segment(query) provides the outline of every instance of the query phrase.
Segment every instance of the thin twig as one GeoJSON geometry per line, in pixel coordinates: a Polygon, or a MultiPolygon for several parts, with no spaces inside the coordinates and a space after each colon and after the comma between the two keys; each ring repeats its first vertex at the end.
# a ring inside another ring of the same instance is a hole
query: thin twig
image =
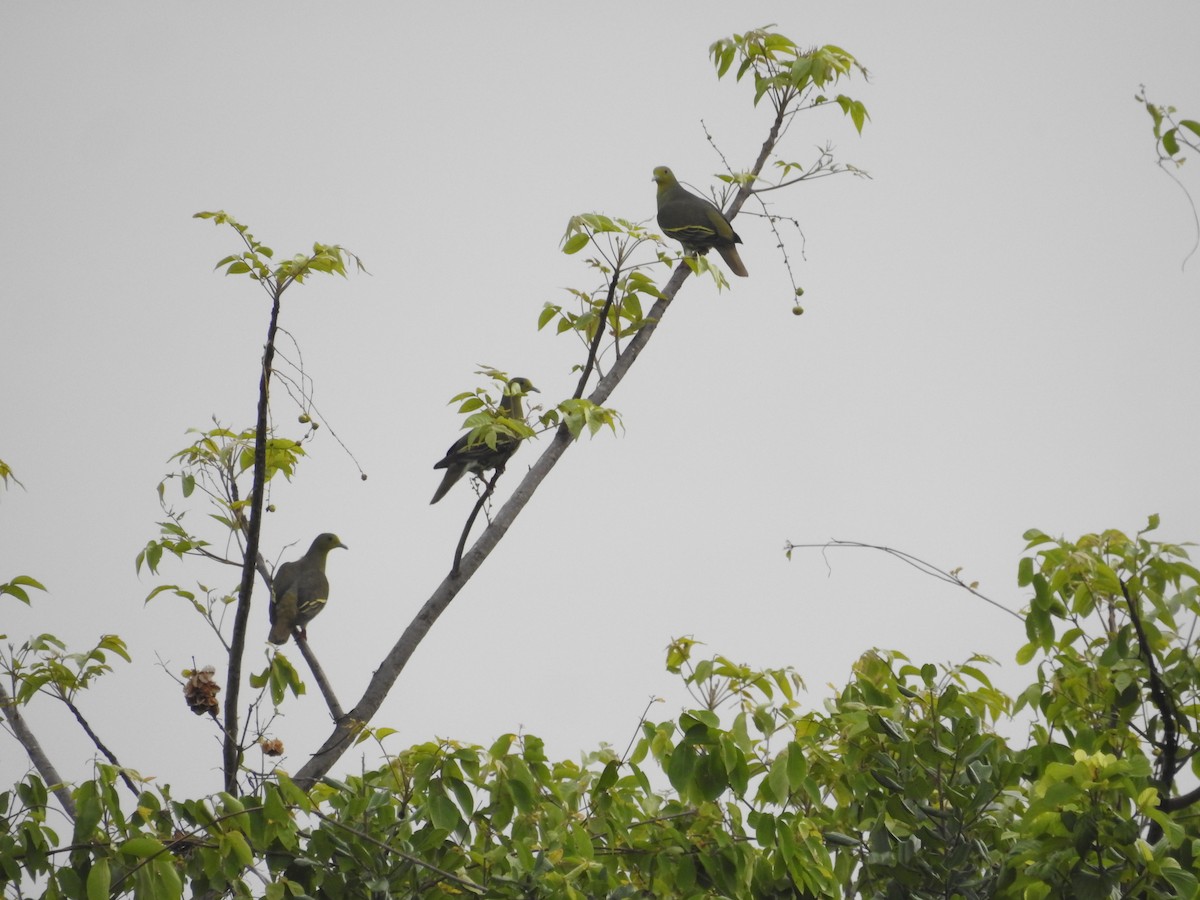
{"type": "MultiPolygon", "coordinates": [[[[615,264],[608,288],[607,296],[597,323],[596,332],[590,343],[588,357],[572,398],[577,400],[581,398],[595,365],[599,346],[607,327],[607,319],[615,297],[615,293],[621,273],[621,268],[615,264]]],[[[560,428],[566,428],[564,423],[560,428]]]]}
{"type": "Polygon", "coordinates": [[[1021,614],[988,597],[953,573],[945,571],[907,552],[884,546],[860,542],[833,539],[823,543],[794,544],[789,542],[785,545],[785,550],[818,548],[823,550],[832,547],[858,548],[878,550],[893,556],[925,574],[945,582],[962,588],[982,600],[1023,622],[1024,618],[1021,614]]]}
{"type": "Polygon", "coordinates": [[[640,717],[632,737],[620,759],[620,764],[625,764],[634,745],[641,731],[642,725],[646,722],[647,714],[654,703],[659,702],[659,698],[652,695],[640,717]]]}
{"type": "Polygon", "coordinates": [[[486,487],[483,493],[479,496],[475,505],[465,524],[456,548],[451,570],[450,577],[458,577],[463,553],[468,536],[479,513],[493,493],[497,482],[505,470],[505,465],[501,464],[495,468],[493,475],[486,483],[486,487]]]}
{"type": "Polygon", "coordinates": [[[127,787],[136,797],[140,797],[140,793],[115,756],[94,731],[72,700],[65,696],[61,696],[62,700],[74,716],[77,721],[98,749],[109,761],[113,766],[117,767],[120,776],[127,787]]]}

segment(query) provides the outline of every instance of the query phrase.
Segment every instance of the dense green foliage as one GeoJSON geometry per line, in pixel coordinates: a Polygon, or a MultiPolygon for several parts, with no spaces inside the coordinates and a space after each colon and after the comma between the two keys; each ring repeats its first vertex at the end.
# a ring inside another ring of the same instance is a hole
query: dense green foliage
{"type": "Polygon", "coordinates": [[[668,649],[667,664],[695,699],[695,706],[665,721],[642,720],[624,753],[605,746],[577,760],[550,761],[536,736],[504,734],[488,748],[443,741],[388,751],[389,729],[364,729],[359,740],[377,740],[387,762],[362,776],[326,780],[306,793],[281,774],[252,795],[176,800],[167,788],[143,788],[136,803],[121,802],[117,768],[105,765],[72,792],[78,812],[72,834],[57,835],[47,823],[48,787],[35,775],[0,795],[2,876],[15,885],[25,874],[50,878],[50,896],[98,897],[128,886],[143,896],[178,896],[181,884],[249,895],[248,865],[267,879],[266,896],[485,896],[843,896],[914,897],[1195,896],[1200,829],[1196,792],[1179,794],[1180,773],[1196,774],[1200,682],[1193,631],[1200,609],[1200,576],[1180,547],[1111,531],[1065,542],[1033,530],[1019,577],[1033,591],[1026,619],[1030,643],[1020,650],[1037,677],[1015,701],[991,687],[985,658],[947,667],[912,663],[897,651],[864,653],[846,686],[819,709],[800,702],[798,675],[789,669],[757,670],[718,656],[695,658],[695,642],[680,638],[668,649]],[[1024,708],[1034,715],[1027,743],[1019,748],[1000,734],[1024,708]],[[54,850],[70,846],[70,866],[54,850]]]}

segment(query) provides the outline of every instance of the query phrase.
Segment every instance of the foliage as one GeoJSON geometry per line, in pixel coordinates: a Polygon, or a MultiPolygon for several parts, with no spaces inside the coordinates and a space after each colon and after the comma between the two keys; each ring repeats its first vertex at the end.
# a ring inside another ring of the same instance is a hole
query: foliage
{"type": "Polygon", "coordinates": [[[10,466],[2,459],[0,459],[0,485],[7,487],[10,480],[17,485],[21,485],[21,482],[17,479],[10,466]]]}
{"type": "Polygon", "coordinates": [[[1139,92],[1136,99],[1143,104],[1153,122],[1153,131],[1157,144],[1160,160],[1170,160],[1181,167],[1186,160],[1185,148],[1194,152],[1200,150],[1200,122],[1190,119],[1176,119],[1176,108],[1172,106],[1163,106],[1154,103],[1147,98],[1144,86],[1139,92]]]}
{"type": "Polygon", "coordinates": [[[1194,153],[1200,150],[1200,122],[1192,119],[1176,119],[1176,107],[1157,104],[1148,99],[1143,85],[1135,99],[1144,106],[1152,120],[1159,166],[1178,184],[1186,197],[1192,213],[1195,239],[1188,258],[1200,248],[1200,213],[1188,188],[1176,173],[1188,159],[1188,152],[1194,153]]]}
{"type": "Polygon", "coordinates": [[[1149,540],[1148,530],[1130,538],[1114,530],[1069,541],[1031,530],[1019,580],[1033,592],[1026,619],[1030,642],[1020,651],[1037,678],[1015,701],[991,685],[988,659],[976,656],[956,665],[917,664],[896,651],[868,651],[857,663],[846,686],[818,707],[802,702],[800,677],[791,668],[751,668],[719,655],[696,658],[697,642],[680,637],[667,648],[667,665],[692,699],[688,707],[661,722],[643,718],[624,753],[605,745],[577,760],[550,760],[536,736],[503,734],[489,748],[444,740],[388,752],[389,728],[364,729],[358,740],[377,740],[385,758],[379,768],[302,791],[281,773],[251,796],[175,801],[167,788],[142,789],[132,807],[118,802],[115,767],[97,766],[95,778],[74,789],[79,814],[73,834],[60,836],[46,825],[47,787],[34,775],[0,797],[4,878],[48,877],[54,896],[91,897],[90,884],[147,897],[181,896],[182,887],[248,894],[247,867],[267,881],[266,896],[579,897],[603,896],[1018,897],[1197,897],[1198,797],[1179,793],[1175,777],[1186,765],[1195,775],[1198,675],[1195,660],[1200,575],[1179,545],[1149,540]],[[1022,710],[1034,717],[1024,749],[1004,736],[1022,710]],[[55,850],[69,845],[73,869],[53,864],[55,850]],[[1178,726],[1172,752],[1169,720],[1178,726]]]}

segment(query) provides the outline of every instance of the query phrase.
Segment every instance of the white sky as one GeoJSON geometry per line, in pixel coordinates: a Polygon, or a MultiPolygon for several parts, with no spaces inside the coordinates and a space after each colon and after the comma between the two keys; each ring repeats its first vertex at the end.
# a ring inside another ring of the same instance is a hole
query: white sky
{"type": "MultiPolygon", "coordinates": [[[[1072,535],[1113,526],[1133,532],[1158,511],[1164,539],[1200,538],[1196,465],[1200,259],[1180,271],[1193,239],[1191,213],[1180,190],[1155,165],[1149,118],[1132,97],[1144,82],[1153,98],[1200,118],[1199,9],[1195,4],[1002,6],[689,2],[653,4],[149,4],[7,4],[0,8],[0,323],[0,453],[26,485],[0,496],[0,581],[31,574],[50,587],[31,609],[0,599],[0,629],[13,643],[47,630],[82,648],[106,631],[122,634],[135,656],[80,703],[123,762],[187,792],[217,789],[216,727],[188,713],[169,671],[219,661],[215,641],[179,601],[141,602],[157,583],[233,585],[232,572],[166,561],[160,578],[134,575],[134,555],[158,531],[157,483],[190,427],[251,424],[268,304],[253,283],[211,272],[237,236],[190,215],[224,207],[281,255],[336,241],[362,256],[373,275],[321,280],[287,293],[281,323],[300,342],[319,408],[371,477],[365,483],[325,428],[292,485],[275,485],[263,550],[294,558],[319,530],[336,530],[352,549],[331,558],[332,603],[309,634],[346,708],[447,568],[473,494],[464,484],[433,508],[434,463],[459,433],[450,396],[475,386],[481,362],[533,378],[548,405],[571,393],[577,344],[534,328],[542,304],[596,283],[581,261],[557,250],[568,216],[586,210],[646,220],[655,212],[651,168],[666,163],[692,185],[707,185],[721,164],[703,137],[702,118],[735,168],[751,165],[770,113],[750,108],[750,86],[716,81],[705,51],[713,39],[771,22],[799,43],[837,43],[873,72],[840,87],[866,103],[872,118],[861,139],[835,108],[802,117],[780,154],[804,161],[825,141],[874,179],[832,178],[776,195],[776,211],[799,217],[808,243],[790,247],[808,313],[796,319],[782,262],[763,221],[737,219],[751,276],[723,295],[692,279],[613,400],[628,430],[573,447],[477,577],[432,630],[377,719],[406,743],[443,735],[482,743],[519,727],[545,737],[555,757],[629,739],[649,695],[669,698],[651,716],[670,717],[684,699],[661,665],[669,638],[688,633],[738,661],[798,668],[817,704],[867,647],[900,648],[919,661],[960,661],[975,650],[998,656],[1010,692],[1033,678],[1010,661],[1024,637],[1019,622],[882,556],[848,550],[783,559],[782,543],[842,538],[890,544],[981,581],[988,595],[1016,609],[1026,601],[1014,580],[1025,528],[1072,535]]],[[[48,700],[26,713],[64,775],[82,775],[92,750],[48,700]]],[[[316,687],[276,724],[294,771],[328,731],[316,687]]],[[[247,667],[261,669],[267,614],[258,585],[247,667]]],[[[502,500],[542,447],[524,447],[501,483],[502,500]]],[[[26,763],[12,743],[0,751],[0,782],[20,775],[26,763]]],[[[296,412],[277,389],[276,420],[288,435],[296,412]]]]}

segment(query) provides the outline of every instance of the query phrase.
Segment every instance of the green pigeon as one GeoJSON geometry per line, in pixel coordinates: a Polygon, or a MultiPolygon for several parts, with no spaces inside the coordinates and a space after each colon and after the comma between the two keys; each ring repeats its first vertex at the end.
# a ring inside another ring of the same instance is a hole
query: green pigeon
{"type": "Polygon", "coordinates": [[[653,179],[657,184],[657,221],[665,235],[680,242],[687,252],[703,255],[714,247],[732,271],[740,277],[748,277],[748,272],[740,258],[735,245],[742,242],[723,213],[714,204],[682,187],[670,167],[660,166],[653,170],[653,179]]]}
{"type": "MultiPolygon", "coordinates": [[[[444,476],[430,503],[435,504],[468,472],[476,474],[503,467],[519,447],[520,439],[512,435],[497,433],[495,449],[482,442],[469,446],[469,434],[461,436],[449,449],[443,458],[434,465],[434,469],[447,469],[444,476]]],[[[522,421],[525,415],[522,405],[522,397],[529,392],[541,392],[525,377],[516,377],[509,380],[504,394],[499,403],[499,412],[503,417],[522,421]]]]}
{"type": "Polygon", "coordinates": [[[285,644],[295,628],[306,640],[306,626],[325,606],[329,593],[329,583],[325,573],[327,555],[333,548],[348,548],[334,533],[324,533],[315,538],[309,549],[300,559],[281,564],[274,575],[269,615],[272,626],[268,638],[272,644],[285,644]]]}

